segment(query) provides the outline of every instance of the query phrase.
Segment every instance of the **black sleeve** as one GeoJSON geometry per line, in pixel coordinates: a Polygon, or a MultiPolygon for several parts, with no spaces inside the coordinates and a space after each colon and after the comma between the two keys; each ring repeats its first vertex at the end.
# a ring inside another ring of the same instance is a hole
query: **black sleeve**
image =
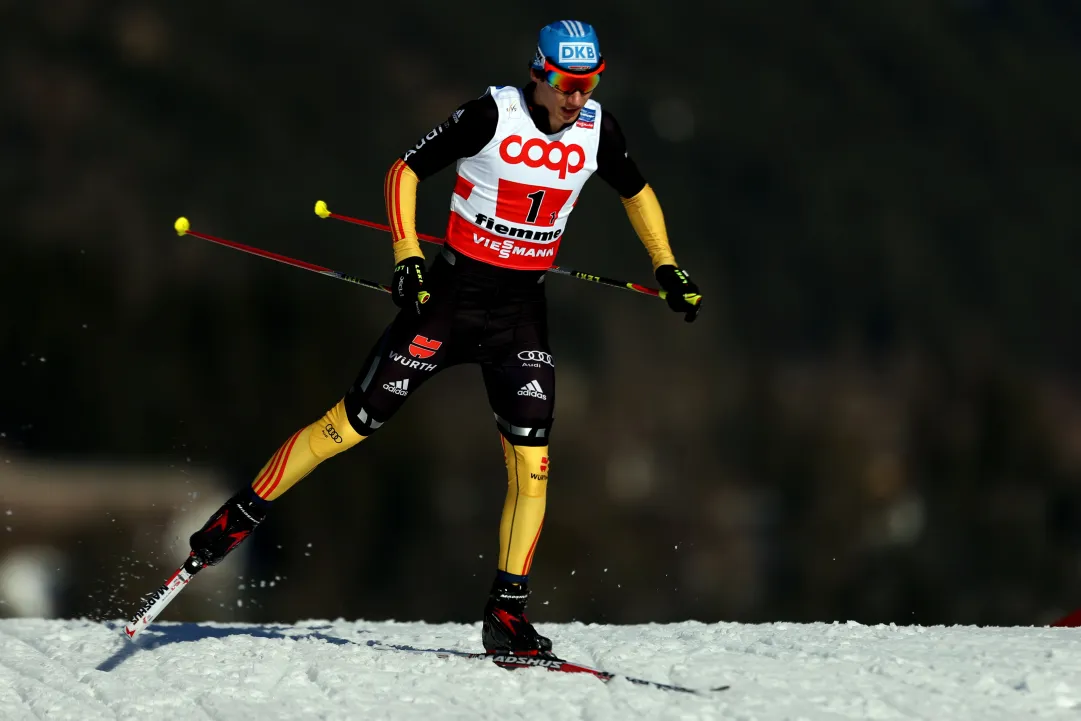
{"type": "Polygon", "coordinates": [[[618,192],[621,197],[628,198],[638,194],[645,186],[646,182],[633,160],[629,158],[624,135],[616,119],[610,112],[603,110],[602,114],[598,154],[598,165],[597,174],[618,192]]]}
{"type": "Polygon", "coordinates": [[[460,158],[469,157],[479,152],[494,136],[498,122],[498,107],[490,92],[481,97],[464,103],[445,121],[420,138],[415,146],[407,151],[400,157],[422,181],[435,174],[460,158]]]}

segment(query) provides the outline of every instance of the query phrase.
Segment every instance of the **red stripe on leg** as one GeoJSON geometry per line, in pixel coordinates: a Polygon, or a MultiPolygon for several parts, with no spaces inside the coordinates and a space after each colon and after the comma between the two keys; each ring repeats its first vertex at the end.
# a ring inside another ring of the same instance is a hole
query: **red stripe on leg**
{"type": "Polygon", "coordinates": [[[253,484],[253,489],[258,496],[262,497],[262,491],[266,483],[273,475],[276,470],[284,448],[284,443],[277,450],[271,460],[267,465],[265,469],[253,484]]]}
{"type": "Polygon", "coordinates": [[[279,449],[272,467],[262,482],[260,488],[255,492],[264,500],[269,491],[270,486],[279,469],[283,463],[283,458],[286,448],[290,444],[288,439],[279,449]]]}
{"type": "Polygon", "coordinates": [[[271,495],[278,485],[284,475],[284,471],[287,466],[288,460],[292,450],[297,440],[301,434],[301,431],[297,431],[291,438],[289,442],[278,471],[273,481],[266,490],[266,496],[271,495]]]}
{"type": "Polygon", "coordinates": [[[542,521],[532,544],[526,558],[523,570],[521,575],[529,575],[534,554],[544,524],[544,520],[542,517],[542,521]]]}

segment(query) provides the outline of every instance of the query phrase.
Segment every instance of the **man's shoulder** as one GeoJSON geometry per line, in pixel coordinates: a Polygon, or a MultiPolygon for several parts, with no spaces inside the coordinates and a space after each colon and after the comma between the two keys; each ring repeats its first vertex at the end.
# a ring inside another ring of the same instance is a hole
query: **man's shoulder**
{"type": "Polygon", "coordinates": [[[494,88],[487,88],[483,95],[464,102],[451,116],[451,120],[456,123],[464,119],[467,114],[471,116],[470,121],[478,116],[485,119],[493,120],[498,117],[498,109],[497,100],[493,93],[494,88]]]}
{"type": "Polygon", "coordinates": [[[526,101],[521,88],[511,85],[493,86],[489,88],[487,95],[491,100],[491,106],[499,113],[512,117],[519,116],[525,112],[526,101]]]}

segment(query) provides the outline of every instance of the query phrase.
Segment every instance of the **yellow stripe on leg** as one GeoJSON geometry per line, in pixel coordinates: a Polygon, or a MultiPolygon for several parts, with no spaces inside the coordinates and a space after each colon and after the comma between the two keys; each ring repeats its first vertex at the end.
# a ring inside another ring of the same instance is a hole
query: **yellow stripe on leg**
{"type": "Polygon", "coordinates": [[[508,475],[508,488],[500,525],[500,551],[498,569],[514,575],[528,575],[543,523],[545,511],[548,474],[548,447],[516,446],[502,438],[505,463],[508,475]]]}

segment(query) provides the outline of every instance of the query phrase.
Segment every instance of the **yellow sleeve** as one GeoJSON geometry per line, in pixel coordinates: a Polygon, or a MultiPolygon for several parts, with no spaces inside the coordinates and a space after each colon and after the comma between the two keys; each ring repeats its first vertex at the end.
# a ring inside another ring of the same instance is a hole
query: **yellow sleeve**
{"type": "Polygon", "coordinates": [[[416,200],[419,178],[405,162],[398,158],[385,175],[385,200],[389,223],[391,230],[395,264],[400,263],[403,259],[413,256],[423,257],[416,229],[416,200]]]}
{"type": "Polygon", "coordinates": [[[631,198],[621,198],[633,228],[651,257],[654,271],[662,265],[677,265],[669,244],[663,214],[658,200],[651,186],[646,184],[640,192],[631,198]]]}

